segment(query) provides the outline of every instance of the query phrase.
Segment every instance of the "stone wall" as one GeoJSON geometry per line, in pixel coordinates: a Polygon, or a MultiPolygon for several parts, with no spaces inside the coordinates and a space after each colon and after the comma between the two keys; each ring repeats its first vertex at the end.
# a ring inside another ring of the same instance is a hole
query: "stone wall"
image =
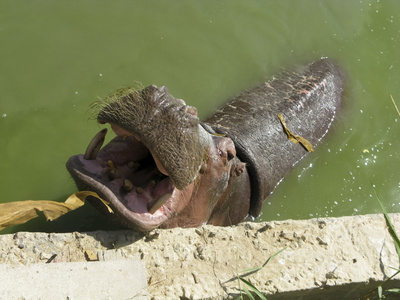
{"type": "MultiPolygon", "coordinates": [[[[84,233],[77,232],[64,234],[30,233],[23,232],[11,235],[0,236],[0,263],[4,264],[19,265],[100,260],[100,261],[141,260],[146,268],[148,287],[141,295],[153,299],[222,299],[233,298],[239,295],[239,285],[236,274],[244,274],[246,269],[261,267],[269,257],[283,249],[285,249],[269,261],[262,269],[245,277],[269,299],[359,299],[376,290],[377,285],[396,272],[389,267],[399,268],[398,255],[382,214],[350,217],[278,221],[259,223],[244,223],[231,227],[202,226],[198,228],[182,229],[155,230],[146,234],[129,231],[100,231],[84,233]]],[[[390,214],[391,221],[400,233],[400,214],[390,214]]],[[[400,286],[400,276],[396,276],[385,287],[400,286]]],[[[374,299],[374,294],[370,294],[367,298],[374,299]]],[[[106,284],[107,274],[104,274],[106,284]]]]}

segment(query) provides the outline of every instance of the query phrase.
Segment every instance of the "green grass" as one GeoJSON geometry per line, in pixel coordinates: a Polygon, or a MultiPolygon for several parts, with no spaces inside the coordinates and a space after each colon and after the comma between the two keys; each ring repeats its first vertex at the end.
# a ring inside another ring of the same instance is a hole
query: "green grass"
{"type": "MultiPolygon", "coordinates": [[[[380,205],[385,218],[386,222],[388,226],[389,232],[395,245],[398,257],[400,263],[400,240],[398,235],[382,202],[381,201],[374,187],[373,188],[376,198],[380,205]]],[[[395,270],[396,272],[390,277],[384,280],[377,288],[377,290],[378,296],[380,300],[385,298],[384,292],[389,293],[400,294],[400,289],[397,288],[384,290],[384,285],[393,278],[400,273],[400,265],[399,268],[395,268],[391,267],[391,269],[395,270]]]]}
{"type": "Polygon", "coordinates": [[[254,300],[259,299],[263,300],[267,300],[267,298],[250,282],[246,279],[244,278],[246,277],[253,274],[257,272],[266,266],[269,262],[272,259],[286,249],[286,247],[285,247],[268,258],[264,264],[260,267],[249,269],[243,270],[239,273],[244,273],[240,275],[238,273],[237,278],[239,287],[240,295],[234,300],[243,300],[244,298],[244,293],[248,298],[249,299],[254,300]],[[255,294],[257,298],[255,298],[253,294],[255,294]],[[245,286],[242,287],[242,282],[245,286]]]}

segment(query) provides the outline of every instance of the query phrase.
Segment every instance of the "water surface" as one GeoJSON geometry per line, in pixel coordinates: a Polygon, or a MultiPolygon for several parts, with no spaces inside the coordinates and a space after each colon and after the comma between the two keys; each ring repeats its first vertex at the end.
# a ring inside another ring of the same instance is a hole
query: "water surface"
{"type": "MultiPolygon", "coordinates": [[[[400,172],[398,167],[399,155],[399,118],[390,98],[391,93],[400,106],[400,74],[399,55],[400,1],[240,1],[236,0],[222,1],[76,1],[60,2],[23,0],[19,1],[1,1],[0,6],[0,91],[0,153],[2,160],[0,171],[1,202],[47,199],[61,201],[77,190],[64,166],[70,156],[84,151],[91,137],[103,127],[91,119],[90,104],[118,88],[138,81],[145,85],[166,85],[175,96],[198,108],[204,118],[230,97],[288,68],[326,57],[338,62],[346,76],[346,88],[341,113],[326,138],[314,153],[299,163],[265,202],[260,220],[297,219],[326,216],[339,216],[380,212],[372,185],[389,211],[400,212],[400,172]]],[[[55,228],[38,220],[11,230],[68,230],[79,223],[86,230],[98,216],[89,206],[55,228]]]]}

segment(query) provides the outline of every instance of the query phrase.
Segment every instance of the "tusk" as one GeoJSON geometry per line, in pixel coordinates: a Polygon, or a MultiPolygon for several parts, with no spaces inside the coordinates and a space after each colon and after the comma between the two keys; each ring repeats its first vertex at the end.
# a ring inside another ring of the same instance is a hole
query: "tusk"
{"type": "Polygon", "coordinates": [[[105,128],[95,135],[94,137],[89,144],[84,155],[84,159],[87,160],[95,160],[98,154],[98,153],[102,146],[104,142],[107,131],[107,129],[105,128]]]}
{"type": "Polygon", "coordinates": [[[168,199],[173,195],[169,193],[167,193],[156,200],[151,206],[152,207],[148,207],[148,210],[150,214],[154,214],[161,206],[165,204],[168,199]]]}

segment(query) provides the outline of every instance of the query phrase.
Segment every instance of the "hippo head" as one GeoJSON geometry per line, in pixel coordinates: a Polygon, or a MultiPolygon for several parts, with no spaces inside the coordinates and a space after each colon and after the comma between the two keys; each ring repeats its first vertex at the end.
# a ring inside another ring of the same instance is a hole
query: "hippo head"
{"type": "MultiPolygon", "coordinates": [[[[160,227],[192,227],[207,223],[218,225],[225,225],[229,217],[233,222],[246,216],[249,209],[241,211],[239,216],[227,215],[223,216],[215,211],[226,211],[223,201],[233,193],[228,187],[231,180],[244,172],[245,167],[236,156],[235,147],[231,139],[223,136],[210,134],[201,126],[195,108],[186,105],[184,101],[173,97],[166,88],[153,85],[140,90],[131,88],[121,89],[101,101],[101,107],[97,117],[99,124],[109,123],[117,136],[101,149],[107,130],[100,131],[90,143],[85,154],[72,156],[67,163],[67,167],[80,190],[91,190],[97,192],[99,196],[108,202],[114,213],[114,218],[118,218],[123,224],[135,229],[144,231],[160,227]]],[[[245,187],[241,192],[249,193],[245,187]]]]}
{"type": "Polygon", "coordinates": [[[184,101],[174,98],[165,87],[150,86],[141,90],[129,89],[120,90],[106,98],[101,104],[97,118],[100,124],[109,123],[117,136],[100,151],[106,132],[105,128],[93,139],[84,155],[77,155],[70,158],[67,165],[80,190],[93,190],[110,204],[116,218],[131,227],[141,230],[150,230],[157,227],[194,227],[205,223],[224,226],[238,223],[247,216],[258,217],[263,202],[295,164],[307,154],[308,149],[289,140],[287,126],[295,130],[295,135],[314,146],[325,136],[340,107],[343,88],[343,77],[339,67],[328,59],[321,59],[290,73],[286,72],[270,81],[261,83],[233,98],[204,122],[199,122],[196,109],[186,105],[184,101]]]}

